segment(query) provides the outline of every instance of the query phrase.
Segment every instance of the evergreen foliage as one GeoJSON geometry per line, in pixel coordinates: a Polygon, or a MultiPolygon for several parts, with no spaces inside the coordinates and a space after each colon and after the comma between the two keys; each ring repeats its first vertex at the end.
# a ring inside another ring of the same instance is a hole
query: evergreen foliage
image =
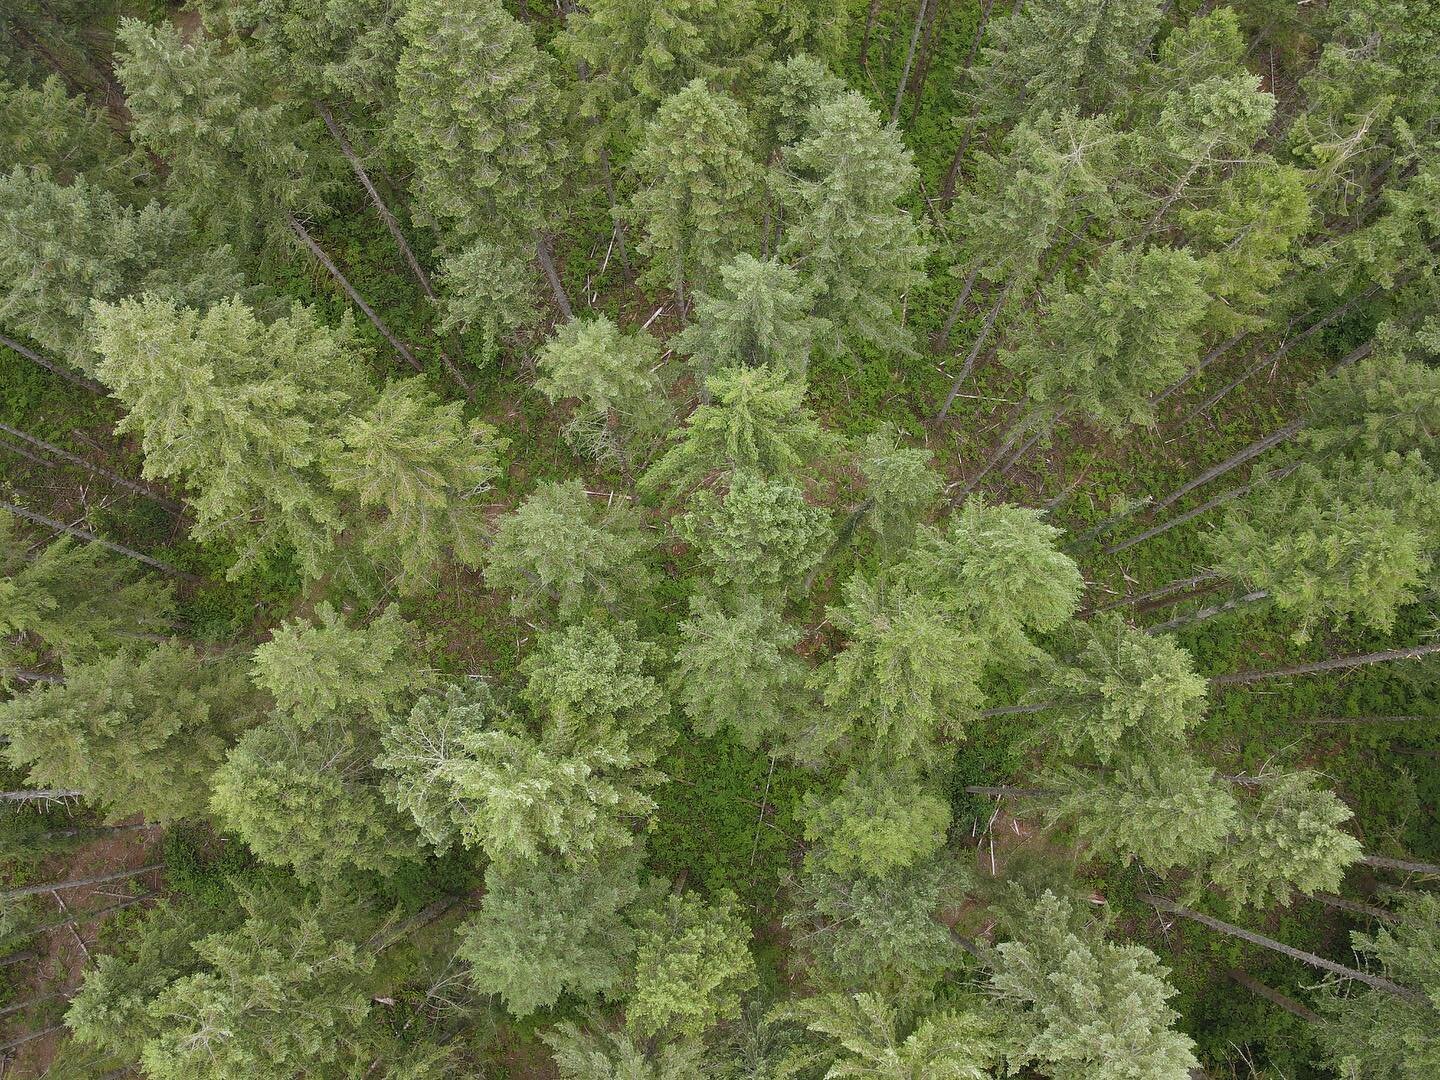
{"type": "Polygon", "coordinates": [[[792,651],[801,633],[786,624],[775,609],[756,596],[741,596],[731,604],[705,596],[691,598],[688,619],[679,626],[680,642],[675,655],[675,695],[695,729],[707,737],[727,728],[747,747],[756,747],[770,740],[783,739],[790,727],[790,719],[804,675],[804,667],[792,651]]]}
{"type": "Polygon", "coordinates": [[[1007,1057],[1014,1062],[1032,1061],[1057,1080],[1187,1080],[1196,1064],[1192,1040],[1172,1028],[1177,1015],[1166,1002],[1176,994],[1168,981],[1168,972],[1147,948],[1098,940],[1075,925],[1076,915],[1069,902],[1048,891],[1008,930],[1016,936],[992,948],[989,986],[1001,1001],[1013,1008],[1007,1033],[1012,1041],[1007,1057]]]}
{"type": "Polygon", "coordinates": [[[626,1025],[641,1037],[652,1037],[661,1031],[680,1036],[699,1036],[716,1023],[739,1015],[740,995],[754,986],[757,978],[749,947],[750,931],[736,906],[738,897],[724,891],[705,902],[690,894],[671,894],[653,910],[640,914],[636,920],[637,937],[633,985],[627,997],[626,1025]]]}
{"type": "Polygon", "coordinates": [[[641,226],[643,234],[638,246],[651,259],[644,280],[653,285],[671,287],[683,312],[690,285],[706,286],[718,275],[720,266],[757,240],[758,225],[753,212],[761,176],[752,156],[753,131],[740,103],[696,78],[665,101],[648,124],[632,165],[638,177],[638,189],[625,214],[641,226]]]}
{"type": "Polygon", "coordinates": [[[522,1018],[539,1009],[554,1006],[563,992],[584,998],[619,987],[635,945],[635,931],[627,913],[645,900],[646,890],[639,881],[639,850],[634,849],[573,866],[548,860],[492,864],[486,871],[486,892],[478,911],[463,926],[456,955],[469,966],[469,980],[482,992],[500,994],[510,1014],[522,1018]]]}
{"type": "Polygon", "coordinates": [[[623,500],[609,507],[590,498],[579,481],[543,484],[527,497],[514,512],[499,522],[485,560],[485,578],[490,587],[509,591],[516,611],[535,611],[545,604],[562,620],[572,619],[599,605],[614,606],[628,596],[644,589],[648,576],[637,560],[648,544],[623,500]]]}
{"type": "Polygon", "coordinates": [[[0,704],[0,716],[10,740],[3,752],[9,763],[27,770],[28,781],[37,787],[79,790],[114,822],[139,813],[150,821],[164,823],[204,812],[213,775],[235,736],[253,721],[253,708],[241,670],[226,660],[203,661],[181,645],[165,644],[148,650],[128,647],[105,657],[69,666],[63,684],[43,685],[0,704]]]}

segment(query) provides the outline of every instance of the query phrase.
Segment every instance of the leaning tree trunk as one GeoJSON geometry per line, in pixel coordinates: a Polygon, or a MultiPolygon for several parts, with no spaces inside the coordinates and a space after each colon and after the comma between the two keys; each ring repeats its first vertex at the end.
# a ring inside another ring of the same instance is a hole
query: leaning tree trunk
{"type": "Polygon", "coordinates": [[[1030,432],[1036,422],[1042,420],[1042,414],[1034,413],[1027,416],[1022,412],[1021,416],[1012,424],[1000,446],[995,450],[976,475],[964,484],[951,500],[952,505],[958,504],[970,495],[999,463],[1006,458],[1022,437],[1030,432]]]}
{"type": "MultiPolygon", "coordinates": [[[[974,128],[973,118],[967,121],[966,130],[945,174],[937,200],[939,213],[943,213],[953,201],[963,160],[974,128]]],[[[982,0],[980,17],[966,55],[958,71],[959,77],[963,78],[970,68],[979,50],[992,8],[995,0],[982,0]]]]}
{"type": "Polygon", "coordinates": [[[1186,512],[1168,520],[1135,536],[1102,549],[1101,554],[1112,555],[1121,552],[1188,522],[1222,505],[1244,496],[1256,488],[1271,481],[1282,479],[1300,468],[1298,463],[1270,471],[1245,484],[1229,490],[1186,512]]]}
{"type": "Polygon", "coordinates": [[[286,220],[288,226],[306,248],[325,268],[376,329],[408,364],[417,371],[423,371],[423,366],[414,356],[408,346],[398,338],[373,308],[364,299],[296,217],[287,213],[286,220]]]}
{"type": "Polygon", "coordinates": [[[1329,659],[1313,663],[1288,666],[1274,669],[1245,671],[1211,677],[1211,685],[1243,685],[1272,678],[1319,673],[1337,670],[1343,670],[1366,665],[1397,660],[1418,659],[1440,652],[1440,642],[1425,645],[1329,659]]]}
{"type": "Polygon", "coordinates": [[[1242,330],[1224,342],[1211,349],[1199,363],[1188,369],[1184,375],[1164,389],[1151,397],[1150,403],[1153,408],[1183,389],[1215,362],[1237,344],[1249,336],[1250,332],[1242,330]]]}
{"type": "Polygon", "coordinates": [[[1228,977],[1249,991],[1275,1004],[1286,1011],[1308,1022],[1318,1022],[1322,1019],[1319,1014],[1300,1003],[1254,978],[1247,973],[1237,968],[1231,968],[1227,973],[1228,977]]]}
{"type": "Polygon", "coordinates": [[[5,502],[0,502],[0,508],[22,518],[47,527],[55,531],[79,538],[140,562],[164,573],[195,585],[202,585],[206,583],[204,579],[128,547],[99,537],[93,533],[75,526],[69,525],[5,502]]]}
{"type": "Polygon", "coordinates": [[[371,180],[363,164],[353,149],[344,130],[334,117],[330,108],[324,102],[316,102],[315,106],[327,128],[349,163],[425,295],[433,301],[437,298],[429,278],[413,251],[394,216],[371,180]]]}
{"type": "Polygon", "coordinates": [[[972,291],[979,269],[978,263],[968,274],[948,312],[941,329],[932,342],[932,352],[939,354],[946,351],[953,326],[958,319],[972,291]]]}
{"type": "Polygon", "coordinates": [[[574,318],[573,308],[554,264],[552,253],[553,238],[537,231],[535,235],[536,247],[536,256],[549,285],[556,303],[567,322],[574,318]]]}
{"type": "Polygon", "coordinates": [[[869,48],[882,0],[870,0],[858,58],[859,65],[863,68],[867,66],[869,48]]]}
{"type": "Polygon", "coordinates": [[[0,792],[0,801],[17,802],[49,802],[82,797],[84,793],[77,790],[55,789],[33,789],[0,792]]]}
{"type": "Polygon", "coordinates": [[[0,431],[38,448],[64,461],[106,478],[116,485],[155,502],[177,517],[184,512],[184,506],[147,485],[134,481],[7,424],[0,422],[0,431]]]}
{"type": "Polygon", "coordinates": [[[892,124],[897,124],[906,88],[909,81],[916,51],[928,8],[929,0],[920,0],[916,17],[894,99],[890,120],[892,124]]]}
{"type": "Polygon", "coordinates": [[[1365,855],[1359,861],[1364,865],[1376,868],[1391,869],[1409,872],[1440,875],[1440,865],[1413,861],[1393,859],[1379,856],[1365,855]]]}
{"type": "Polygon", "coordinates": [[[954,379],[941,409],[937,415],[937,420],[944,420],[962,385],[972,374],[980,353],[991,334],[1013,286],[1013,277],[1000,292],[987,317],[960,371],[954,379]]]}
{"type": "Polygon", "coordinates": [[[911,90],[912,104],[909,123],[915,124],[922,109],[924,89],[933,57],[941,4],[941,0],[931,0],[921,40],[914,74],[911,81],[911,90]]]}
{"type": "Polygon", "coordinates": [[[0,677],[26,682],[33,682],[53,684],[58,684],[64,681],[61,676],[26,669],[8,668],[0,668],[0,677]]]}
{"type": "Polygon", "coordinates": [[[1248,604],[1268,599],[1271,595],[1269,590],[1262,589],[1251,591],[1221,603],[1198,610],[1146,628],[1144,632],[1151,635],[1165,633],[1224,614],[1248,604]]]}
{"type": "Polygon", "coordinates": [[[0,345],[12,350],[24,358],[73,384],[102,396],[108,396],[110,392],[108,388],[94,380],[69,370],[64,365],[46,358],[35,351],[4,335],[0,335],[0,345]]]}
{"type": "MultiPolygon", "coordinates": [[[[1130,595],[1090,608],[1089,615],[1124,606],[1138,606],[1156,600],[1170,597],[1175,594],[1184,593],[1197,587],[1219,582],[1222,577],[1217,571],[1208,571],[1185,579],[1177,579],[1148,592],[1136,595],[1130,595]]],[[[1180,603],[1186,596],[1176,596],[1170,603],[1180,603]]]]}
{"type": "Polygon", "coordinates": [[[1182,906],[1162,897],[1141,893],[1136,898],[1153,906],[1158,910],[1192,920],[1217,931],[1274,951],[1344,978],[1361,982],[1374,988],[1416,1003],[1429,1003],[1425,995],[1380,976],[1341,965],[1312,953],[1293,948],[1279,941],[1182,906]]]}
{"type": "MultiPolygon", "coordinates": [[[[1359,304],[1368,299],[1383,287],[1376,283],[1357,296],[1339,306],[1294,337],[1288,340],[1273,352],[1266,355],[1204,401],[1181,420],[1182,425],[1206,414],[1226,396],[1260,371],[1279,362],[1295,348],[1341,318],[1359,304]]],[[[1415,275],[1411,272],[1397,279],[1391,287],[1397,289],[1415,275]]]]}
{"type": "Polygon", "coordinates": [[[1194,490],[1245,464],[1266,451],[1290,439],[1305,427],[1306,421],[1301,418],[1253,442],[1241,450],[1177,488],[1154,504],[1153,512],[1162,511],[1178,501],[1194,490]]]}
{"type": "Polygon", "coordinates": [[[0,899],[14,899],[34,895],[40,895],[57,891],[110,883],[135,877],[164,868],[165,863],[155,863],[141,867],[88,878],[19,887],[0,891],[0,899]]]}
{"type": "Polygon", "coordinates": [[[1392,922],[1397,920],[1398,916],[1389,910],[1375,906],[1352,901],[1336,895],[1327,893],[1316,893],[1313,898],[1324,905],[1339,910],[1376,919],[1385,922],[1392,922]]]}

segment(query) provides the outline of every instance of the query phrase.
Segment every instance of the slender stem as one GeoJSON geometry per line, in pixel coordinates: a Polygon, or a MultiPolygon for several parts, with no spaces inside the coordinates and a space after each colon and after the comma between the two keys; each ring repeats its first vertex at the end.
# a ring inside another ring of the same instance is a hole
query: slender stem
{"type": "Polygon", "coordinates": [[[1174,618],[1163,623],[1144,628],[1146,633],[1153,635],[1167,632],[1229,612],[1246,604],[1260,601],[1270,597],[1269,590],[1262,589],[1252,591],[1219,604],[1210,606],[1185,615],[1174,618]]]}
{"type": "Polygon", "coordinates": [[[1300,467],[1299,463],[1270,471],[1249,482],[1221,494],[1195,508],[1147,530],[1136,536],[1102,549],[1101,554],[1113,555],[1135,546],[1144,541],[1163,534],[1224,504],[1244,496],[1257,487],[1272,480],[1283,479],[1300,467]]]}
{"type": "Polygon", "coordinates": [[[184,507],[178,502],[165,496],[149,486],[129,479],[119,474],[0,421],[0,432],[4,432],[67,462],[110,480],[118,486],[152,500],[176,516],[184,513],[184,507]]]}
{"type": "Polygon", "coordinates": [[[1294,421],[1264,437],[1255,441],[1223,461],[1201,473],[1166,496],[1154,505],[1154,512],[1162,511],[1181,499],[1192,491],[1237,468],[1270,449],[1290,439],[1305,426],[1306,420],[1294,421]]]}
{"type": "Polygon", "coordinates": [[[1394,859],[1377,856],[1365,855],[1359,861],[1363,864],[1371,867],[1398,870],[1408,872],[1440,875],[1440,865],[1420,862],[1394,859]]]}
{"type": "Polygon", "coordinates": [[[48,802],[82,797],[83,792],[77,790],[55,789],[33,789],[0,792],[0,801],[17,802],[43,801],[48,802]]]}
{"type": "Polygon", "coordinates": [[[74,384],[102,396],[108,396],[109,390],[99,382],[71,371],[62,364],[48,359],[33,350],[6,336],[0,334],[0,345],[10,349],[29,361],[74,384]]]}
{"type": "Polygon", "coordinates": [[[554,264],[551,252],[553,240],[547,235],[537,232],[535,236],[536,244],[536,256],[549,285],[556,303],[567,321],[574,318],[573,308],[554,264]]]}
{"type": "Polygon", "coordinates": [[[969,273],[963,283],[932,346],[932,351],[938,354],[945,352],[948,348],[950,334],[970,295],[979,271],[978,263],[969,273]]]}
{"type": "Polygon", "coordinates": [[[1249,331],[1241,331],[1229,339],[1213,348],[1202,360],[1169,386],[1151,398],[1150,403],[1152,407],[1157,406],[1170,397],[1182,390],[1218,359],[1225,354],[1235,345],[1249,335],[1249,331]]]}
{"type": "Polygon", "coordinates": [[[24,682],[35,682],[51,684],[58,684],[64,681],[61,676],[24,669],[8,668],[0,668],[0,677],[18,680],[24,682]]]}
{"type": "Polygon", "coordinates": [[[14,899],[32,895],[39,895],[51,892],[107,883],[131,878],[165,868],[163,863],[155,863],[141,867],[88,878],[26,886],[0,891],[0,899],[14,899]]]}
{"type": "Polygon", "coordinates": [[[869,6],[858,57],[858,63],[863,68],[867,66],[870,42],[881,4],[881,0],[870,0],[869,6]]]}
{"type": "Polygon", "coordinates": [[[1001,291],[987,316],[979,334],[959,373],[953,381],[942,407],[937,416],[937,420],[944,419],[964,382],[971,376],[980,352],[988,339],[1013,286],[1013,277],[1001,291]]]}
{"type": "Polygon", "coordinates": [[[286,220],[288,225],[301,242],[332,276],[351,300],[360,309],[375,328],[410,366],[418,371],[423,371],[423,367],[410,350],[393,332],[373,308],[368,304],[299,220],[292,214],[286,214],[286,220]]]}
{"type": "Polygon", "coordinates": [[[425,295],[433,301],[437,298],[429,278],[409,244],[394,216],[371,180],[363,164],[353,149],[342,127],[335,118],[330,108],[324,102],[316,102],[315,106],[328,130],[337,143],[368,196],[425,295]]]}
{"type": "Polygon", "coordinates": [[[206,580],[123,545],[105,540],[86,530],[66,524],[11,504],[0,501],[0,508],[24,519],[90,542],[133,559],[167,574],[196,585],[204,585],[206,580]]]}
{"type": "MultiPolygon", "coordinates": [[[[1381,289],[1380,284],[1375,284],[1350,300],[1334,309],[1295,337],[1289,339],[1273,352],[1264,356],[1186,415],[1182,423],[1187,423],[1199,416],[1205,415],[1228,394],[1260,371],[1277,363],[1297,346],[1310,339],[1381,289]]],[[[1411,273],[1396,281],[1394,287],[1398,287],[1414,275],[1411,273]]]]}
{"type": "Polygon", "coordinates": [[[1190,919],[1217,931],[1274,951],[1344,978],[1359,981],[1376,989],[1419,1003],[1428,1003],[1428,999],[1422,994],[1377,975],[1344,966],[1314,954],[1298,950],[1279,941],[1182,906],[1162,897],[1141,893],[1136,898],[1150,904],[1160,911],[1190,919]]]}
{"type": "Polygon", "coordinates": [[[1126,605],[1137,605],[1185,591],[1196,586],[1219,580],[1220,576],[1216,571],[1208,571],[1188,578],[1175,580],[1149,592],[1133,596],[1126,596],[1091,609],[1092,613],[1099,612],[1126,605]]]}
{"type": "Polygon", "coordinates": [[[1300,1018],[1312,1023],[1321,1021],[1320,1015],[1302,1004],[1263,983],[1237,968],[1231,968],[1227,973],[1228,977],[1246,989],[1300,1018]]]}
{"type": "Polygon", "coordinates": [[[1392,922],[1398,919],[1395,913],[1383,908],[1353,901],[1328,893],[1316,893],[1313,898],[1324,905],[1358,915],[1362,915],[1386,922],[1392,922]]]}
{"type": "Polygon", "coordinates": [[[915,54],[928,6],[928,0],[919,0],[918,9],[905,59],[895,95],[890,119],[892,124],[897,124],[906,87],[909,81],[915,54]]]}
{"type": "Polygon", "coordinates": [[[1426,645],[1336,658],[1313,663],[1288,666],[1274,669],[1245,671],[1212,677],[1210,681],[1212,685],[1242,685],[1272,678],[1319,673],[1336,670],[1343,670],[1370,664],[1395,660],[1418,659],[1440,652],[1440,641],[1426,645]]]}

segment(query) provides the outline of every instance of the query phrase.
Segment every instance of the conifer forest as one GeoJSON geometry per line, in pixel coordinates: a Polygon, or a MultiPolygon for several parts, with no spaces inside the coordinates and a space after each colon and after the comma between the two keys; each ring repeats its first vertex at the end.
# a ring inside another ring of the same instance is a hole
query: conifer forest
{"type": "Polygon", "coordinates": [[[1440,1080],[1440,0],[0,0],[0,1080],[1440,1080]]]}

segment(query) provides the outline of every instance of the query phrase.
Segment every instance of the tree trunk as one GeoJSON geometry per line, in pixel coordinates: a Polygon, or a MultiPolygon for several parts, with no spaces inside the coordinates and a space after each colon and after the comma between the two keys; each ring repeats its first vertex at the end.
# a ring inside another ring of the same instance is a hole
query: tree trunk
{"type": "Polygon", "coordinates": [[[136,905],[156,896],[155,892],[147,892],[94,910],[72,912],[64,919],[36,926],[31,932],[38,934],[80,923],[93,923],[109,913],[136,905]]]}
{"type": "Polygon", "coordinates": [[[60,363],[47,359],[33,350],[6,336],[0,334],[0,345],[12,350],[24,358],[75,385],[102,396],[109,396],[109,389],[97,381],[71,371],[60,363]]]}
{"type": "Polygon", "coordinates": [[[48,802],[82,797],[84,793],[76,790],[56,789],[32,789],[30,790],[17,790],[0,792],[0,801],[17,802],[43,801],[48,802]]]}
{"type": "MultiPolygon", "coordinates": [[[[1136,606],[1191,589],[1197,586],[1220,581],[1219,572],[1208,571],[1199,575],[1184,579],[1177,579],[1149,592],[1133,596],[1125,596],[1102,605],[1098,605],[1090,609],[1091,614],[1127,605],[1136,606]]],[[[1179,603],[1180,598],[1171,602],[1179,603]]]]}
{"type": "Polygon", "coordinates": [[[0,968],[5,968],[24,961],[37,958],[39,954],[34,950],[20,950],[11,953],[0,958],[0,968]]]}
{"type": "Polygon", "coordinates": [[[1440,865],[1434,864],[1394,859],[1377,856],[1365,855],[1359,861],[1364,865],[1376,868],[1391,869],[1408,872],[1440,875],[1440,865]]]}
{"type": "Polygon", "coordinates": [[[1288,666],[1269,670],[1255,670],[1215,676],[1210,679],[1211,685],[1242,685],[1273,678],[1318,673],[1336,670],[1343,670],[1375,663],[1397,660],[1418,659],[1440,652],[1440,641],[1426,645],[1330,659],[1313,663],[1288,666]]]}
{"type": "Polygon", "coordinates": [[[29,1042],[66,1030],[64,1024],[49,1027],[20,1036],[0,1046],[0,1054],[5,1053],[29,1042]]]}
{"type": "Polygon", "coordinates": [[[1145,633],[1153,635],[1172,631],[1229,612],[1246,604],[1260,601],[1269,598],[1270,594],[1269,590],[1262,589],[1252,591],[1219,604],[1200,609],[1194,612],[1145,628],[1145,633]]]}
{"type": "Polygon", "coordinates": [[[552,238],[537,231],[535,235],[536,245],[536,256],[549,285],[556,303],[567,322],[574,318],[573,309],[554,264],[551,252],[552,238]]]}
{"type": "Polygon", "coordinates": [[[1042,798],[1056,794],[1055,790],[1040,788],[1028,788],[1006,785],[991,786],[979,785],[971,785],[964,788],[965,792],[973,794],[1005,796],[1030,797],[1042,798]]]}
{"type": "Polygon", "coordinates": [[[1054,700],[1040,703],[1005,706],[983,710],[978,714],[982,718],[987,718],[1012,715],[1032,714],[1055,707],[1059,703],[1054,700]]]}
{"type": "Polygon", "coordinates": [[[1383,977],[1340,965],[1317,955],[1296,949],[1279,941],[1187,908],[1161,897],[1143,893],[1137,895],[1137,899],[1150,904],[1160,911],[1190,919],[1217,931],[1274,951],[1344,978],[1362,982],[1375,989],[1390,993],[1416,1003],[1428,1003],[1426,996],[1383,977]]]}
{"type": "Polygon", "coordinates": [[[942,0],[931,0],[922,36],[915,70],[911,83],[912,105],[909,123],[914,124],[922,110],[924,89],[934,52],[935,33],[942,0]]]}
{"type": "Polygon", "coordinates": [[[30,838],[41,841],[93,836],[102,836],[125,832],[152,830],[162,827],[157,824],[141,822],[137,824],[83,827],[47,831],[30,838]]]}
{"type": "Polygon", "coordinates": [[[945,213],[953,201],[956,191],[961,168],[975,129],[975,123],[973,119],[967,120],[964,132],[947,169],[937,200],[939,208],[937,215],[945,213]]]}
{"type": "Polygon", "coordinates": [[[1290,439],[1305,426],[1306,421],[1302,419],[1292,422],[1264,437],[1255,441],[1225,460],[1203,472],[1167,495],[1154,505],[1153,512],[1159,512],[1169,507],[1197,488],[1210,482],[1250,461],[1264,452],[1290,439]]]}
{"type": "Polygon", "coordinates": [[[929,0],[919,0],[916,18],[910,39],[892,107],[890,120],[892,124],[897,124],[905,92],[910,76],[919,39],[923,28],[929,0]]]}
{"type": "Polygon", "coordinates": [[[962,385],[972,374],[980,352],[990,335],[1012,288],[1013,278],[1001,291],[987,316],[979,334],[959,373],[954,380],[940,411],[937,416],[937,420],[944,420],[962,385]]]}
{"type": "Polygon", "coordinates": [[[57,993],[42,993],[0,1008],[0,1018],[22,1011],[34,1005],[60,997],[57,993]]]}
{"type": "Polygon", "coordinates": [[[1392,716],[1331,717],[1314,717],[1303,719],[1297,722],[1324,725],[1362,725],[1376,723],[1406,723],[1433,722],[1440,718],[1427,716],[1414,716],[1394,715],[1392,716]]]}
{"type": "Polygon", "coordinates": [[[1249,335],[1250,331],[1241,331],[1226,341],[1214,347],[1198,364],[1191,368],[1176,381],[1150,399],[1151,406],[1155,407],[1182,390],[1217,360],[1237,344],[1249,335]]]}
{"type": "Polygon", "coordinates": [[[358,292],[297,218],[292,214],[287,213],[286,220],[292,231],[311,254],[322,264],[351,300],[360,309],[375,328],[407,363],[417,371],[423,371],[423,367],[410,350],[395,334],[358,292]]]}
{"type": "Polygon", "coordinates": [[[206,584],[204,579],[128,547],[103,539],[88,531],[75,526],[67,525],[55,520],[1,501],[0,508],[22,518],[100,546],[133,559],[169,575],[196,585],[206,584]]]}
{"type": "Polygon", "coordinates": [[[858,58],[859,65],[863,68],[867,67],[870,42],[881,4],[881,0],[870,0],[858,58]]]}
{"type": "Polygon", "coordinates": [[[618,206],[608,148],[602,146],[599,152],[599,158],[602,180],[611,212],[613,227],[613,234],[616,240],[617,250],[622,266],[628,276],[634,275],[628,256],[625,226],[616,213],[618,206]]]}
{"type": "Polygon", "coordinates": [[[1386,922],[1393,922],[1398,918],[1394,912],[1378,907],[1353,901],[1328,893],[1316,893],[1313,898],[1327,906],[1354,914],[1362,915],[1386,922]]]}
{"type": "Polygon", "coordinates": [[[52,674],[33,671],[25,669],[3,668],[0,672],[0,676],[25,682],[37,682],[51,684],[58,684],[64,681],[61,676],[52,674]]]}
{"type": "Polygon", "coordinates": [[[6,433],[67,462],[110,480],[116,485],[155,502],[174,515],[179,516],[184,512],[184,507],[148,485],[134,481],[0,421],[0,432],[6,433]]]}
{"type": "Polygon", "coordinates": [[[429,278],[409,244],[398,223],[373,183],[358,156],[353,149],[343,129],[334,117],[330,108],[324,102],[316,102],[315,106],[327,128],[349,163],[425,295],[433,301],[437,298],[429,278]]]}
{"type": "MultiPolygon", "coordinates": [[[[973,120],[968,120],[966,130],[946,172],[938,198],[939,212],[943,214],[953,200],[963,159],[974,127],[973,120]]],[[[967,53],[957,73],[962,78],[972,65],[980,47],[993,5],[995,0],[982,0],[980,16],[967,53]]],[[[1019,11],[1018,4],[1014,10],[1019,11]]]]}
{"type": "MultiPolygon", "coordinates": [[[[1322,330],[1337,321],[1359,304],[1368,299],[1382,288],[1376,283],[1351,300],[1342,304],[1251,366],[1184,417],[1182,424],[1188,423],[1196,417],[1205,415],[1227,395],[1257,373],[1279,362],[1294,348],[1318,334],[1322,330]]],[[[1398,288],[1412,277],[1413,273],[1396,280],[1392,288],[1398,288]]]]}
{"type": "Polygon", "coordinates": [[[1291,474],[1299,467],[1299,463],[1268,472],[1244,485],[1231,489],[1195,508],[1147,530],[1136,536],[1102,549],[1101,554],[1110,555],[1117,554],[1200,516],[1226,503],[1242,497],[1257,487],[1272,480],[1279,480],[1291,474]]]}
{"type": "Polygon", "coordinates": [[[1152,496],[1144,496],[1129,507],[1109,514],[1085,532],[1071,539],[1066,546],[1067,550],[1083,550],[1114,529],[1117,525],[1149,507],[1153,501],[1152,496]]]}
{"type": "Polygon", "coordinates": [[[953,303],[939,332],[932,343],[932,353],[941,354],[947,350],[951,332],[970,295],[979,271],[978,264],[966,277],[953,303]]]}
{"type": "Polygon", "coordinates": [[[1319,1014],[1291,998],[1263,983],[1237,968],[1231,968],[1227,973],[1228,977],[1246,989],[1265,999],[1270,1001],[1291,1014],[1312,1023],[1322,1020],[1319,1014]]]}
{"type": "Polygon", "coordinates": [[[12,899],[93,885],[98,885],[131,878],[165,868],[163,863],[155,863],[141,867],[93,877],[59,882],[19,887],[0,891],[0,899],[12,899]]]}
{"type": "Polygon", "coordinates": [[[975,477],[968,481],[952,499],[952,505],[959,504],[973,492],[998,463],[1005,458],[1022,437],[1028,433],[1038,419],[1038,414],[1031,414],[1028,418],[1022,413],[1020,418],[1013,423],[1001,444],[992,454],[975,477]]]}

